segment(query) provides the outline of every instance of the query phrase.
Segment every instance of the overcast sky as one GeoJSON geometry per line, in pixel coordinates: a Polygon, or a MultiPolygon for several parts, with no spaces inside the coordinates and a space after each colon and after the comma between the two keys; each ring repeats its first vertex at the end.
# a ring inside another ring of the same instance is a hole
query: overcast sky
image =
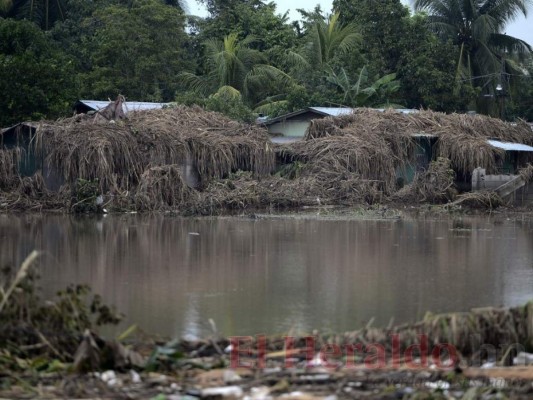
{"type": "MultiPolygon", "coordinates": [[[[274,0],[277,5],[277,10],[281,15],[289,9],[289,17],[294,20],[298,19],[300,16],[296,9],[300,8],[308,10],[313,9],[316,4],[320,4],[323,11],[331,12],[332,0],[274,0]]],[[[527,19],[523,17],[518,19],[507,27],[506,33],[524,40],[533,46],[533,9],[530,9],[527,19]]],[[[206,16],[206,11],[193,0],[188,0],[187,3],[189,7],[191,14],[195,15],[206,16]]],[[[409,0],[402,0],[406,4],[410,4],[409,0]]]]}

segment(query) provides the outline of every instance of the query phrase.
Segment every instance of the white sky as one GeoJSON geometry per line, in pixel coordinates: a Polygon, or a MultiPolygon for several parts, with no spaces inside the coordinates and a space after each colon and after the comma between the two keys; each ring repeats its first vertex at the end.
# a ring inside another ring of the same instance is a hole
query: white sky
{"type": "MultiPolygon", "coordinates": [[[[289,15],[290,19],[294,20],[298,19],[300,15],[296,10],[299,8],[308,10],[312,10],[316,4],[320,4],[322,9],[327,12],[331,12],[332,0],[319,0],[315,1],[311,0],[273,0],[277,5],[277,9],[278,13],[282,14],[289,10],[289,15]]],[[[522,16],[508,26],[506,33],[524,40],[531,45],[533,45],[533,9],[530,8],[527,19],[522,16]]],[[[203,16],[207,15],[205,9],[194,0],[188,0],[187,3],[189,7],[191,14],[196,15],[203,16]]],[[[409,4],[409,0],[401,0],[405,4],[409,4]]]]}

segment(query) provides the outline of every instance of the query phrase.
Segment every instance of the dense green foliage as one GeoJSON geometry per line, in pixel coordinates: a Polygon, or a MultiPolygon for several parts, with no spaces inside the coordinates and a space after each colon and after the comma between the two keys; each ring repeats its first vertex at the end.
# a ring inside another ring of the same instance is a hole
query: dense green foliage
{"type": "Polygon", "coordinates": [[[76,83],[74,77],[73,61],[59,49],[57,45],[50,40],[47,34],[28,21],[17,21],[0,19],[0,127],[8,126],[26,119],[37,119],[45,117],[55,117],[65,113],[70,107],[76,96],[76,83]]]}
{"type": "Polygon", "coordinates": [[[0,125],[4,126],[27,119],[51,118],[69,114],[72,102],[79,97],[103,100],[122,94],[129,100],[194,103],[241,120],[252,121],[258,113],[274,116],[308,106],[399,106],[451,112],[472,110],[500,115],[495,89],[497,84],[503,84],[507,118],[533,118],[531,99],[533,90],[530,48],[528,44],[504,34],[506,25],[518,14],[525,13],[529,0],[503,0],[499,2],[459,2],[448,0],[416,0],[415,7],[424,13],[412,14],[400,1],[334,0],[331,14],[318,8],[301,11],[300,21],[289,21],[287,15],[278,14],[274,3],[263,0],[201,0],[209,12],[206,18],[185,16],[186,3],[176,0],[56,0],[44,2],[33,0],[0,0],[0,47],[0,125]]]}
{"type": "Polygon", "coordinates": [[[507,24],[520,14],[527,15],[528,0],[505,0],[497,1],[487,0],[478,2],[446,0],[415,0],[415,9],[427,12],[429,27],[442,39],[452,41],[459,49],[455,80],[455,89],[464,81],[477,87],[486,95],[497,95],[496,86],[508,92],[516,81],[515,77],[522,74],[522,69],[517,63],[532,51],[530,45],[523,41],[503,33],[507,24]]]}

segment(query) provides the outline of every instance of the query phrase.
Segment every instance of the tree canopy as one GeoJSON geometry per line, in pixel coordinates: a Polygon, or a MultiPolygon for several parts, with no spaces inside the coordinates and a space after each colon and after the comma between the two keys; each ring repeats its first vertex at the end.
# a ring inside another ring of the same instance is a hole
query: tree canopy
{"type": "Polygon", "coordinates": [[[399,0],[368,1],[364,0],[334,0],[331,12],[316,7],[300,11],[299,21],[290,21],[287,14],[279,14],[274,2],[262,0],[201,0],[209,12],[206,18],[187,16],[187,2],[178,0],[102,0],[88,2],[84,0],[0,0],[1,35],[0,52],[1,125],[25,120],[69,114],[73,100],[80,97],[105,100],[120,94],[131,100],[195,103],[250,122],[255,114],[277,115],[307,106],[398,106],[450,112],[476,111],[499,116],[495,87],[503,86],[506,96],[507,118],[532,118],[530,98],[533,91],[530,44],[505,34],[505,27],[517,16],[526,13],[531,0],[486,0],[478,2],[451,0],[415,0],[415,15],[399,0]]]}
{"type": "Polygon", "coordinates": [[[0,94],[0,126],[4,127],[22,121],[47,117],[52,118],[64,114],[70,107],[76,96],[76,88],[74,64],[73,60],[66,56],[49,37],[34,24],[28,21],[15,21],[0,18],[0,94]]]}
{"type": "Polygon", "coordinates": [[[449,0],[415,0],[415,9],[427,12],[429,26],[438,36],[445,40],[451,40],[459,49],[457,63],[456,82],[468,81],[477,86],[481,87],[484,91],[493,93],[497,84],[509,86],[512,76],[522,73],[516,64],[516,55],[521,59],[532,51],[529,44],[522,40],[508,35],[503,32],[508,23],[512,21],[520,14],[527,15],[527,6],[532,3],[528,0],[502,0],[498,1],[486,0],[477,2],[449,0]]]}

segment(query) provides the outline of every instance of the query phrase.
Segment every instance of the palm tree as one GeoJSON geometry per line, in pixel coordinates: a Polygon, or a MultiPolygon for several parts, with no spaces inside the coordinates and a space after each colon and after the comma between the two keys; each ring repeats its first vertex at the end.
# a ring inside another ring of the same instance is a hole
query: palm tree
{"type": "Polygon", "coordinates": [[[11,9],[13,5],[12,0],[0,0],[0,16],[2,16],[7,15],[7,14],[11,9]]]}
{"type": "Polygon", "coordinates": [[[334,13],[326,20],[316,18],[309,33],[309,41],[303,55],[313,68],[324,70],[327,65],[329,65],[335,56],[345,54],[355,49],[361,43],[361,36],[358,32],[357,26],[354,24],[341,25],[339,21],[339,13],[334,13]]]}
{"type": "Polygon", "coordinates": [[[232,88],[239,92],[248,103],[253,105],[267,97],[267,92],[275,86],[282,86],[291,81],[291,77],[280,70],[268,64],[264,54],[249,46],[257,40],[251,36],[239,41],[237,33],[231,33],[221,41],[213,40],[206,41],[207,73],[199,76],[189,72],[184,72],[179,75],[183,83],[191,89],[204,95],[216,93],[220,88],[232,88]]]}
{"type": "Polygon", "coordinates": [[[35,23],[43,29],[46,30],[50,29],[57,20],[63,20],[65,16],[65,10],[66,6],[64,0],[0,0],[0,16],[22,19],[27,19],[35,23]]]}
{"type": "Polygon", "coordinates": [[[459,48],[459,57],[457,62],[456,85],[458,91],[461,82],[467,82],[482,89],[486,93],[493,93],[498,84],[509,89],[509,84],[513,75],[522,73],[516,62],[517,56],[521,57],[530,52],[532,48],[525,41],[502,33],[507,24],[512,21],[520,14],[527,15],[527,4],[531,4],[531,0],[415,0],[414,4],[416,11],[423,11],[427,13],[430,26],[443,40],[452,40],[459,48]]]}

